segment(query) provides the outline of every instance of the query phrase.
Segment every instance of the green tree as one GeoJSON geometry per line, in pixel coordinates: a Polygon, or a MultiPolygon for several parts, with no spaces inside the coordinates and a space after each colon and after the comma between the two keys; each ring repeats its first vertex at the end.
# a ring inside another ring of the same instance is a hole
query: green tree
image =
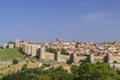
{"type": "Polygon", "coordinates": [[[68,59],[66,63],[71,65],[73,62],[71,59],[68,59]]]}
{"type": "Polygon", "coordinates": [[[47,70],[45,70],[41,68],[26,69],[16,73],[12,73],[5,76],[0,80],[120,80],[120,75],[118,74],[119,72],[120,74],[119,70],[118,73],[116,71],[112,68],[111,68],[107,65],[103,63],[98,63],[94,64],[86,62],[84,62],[79,65],[81,66],[77,66],[75,65],[71,66],[71,73],[69,73],[61,67],[55,68],[51,68],[47,70]]]}
{"type": "Polygon", "coordinates": [[[79,72],[78,74],[79,66],[77,65],[72,65],[70,69],[72,74],[74,74],[77,78],[78,76],[79,72]]]}
{"type": "Polygon", "coordinates": [[[16,59],[13,59],[12,62],[12,64],[18,64],[20,62],[16,59]]]}
{"type": "Polygon", "coordinates": [[[34,78],[31,80],[52,80],[51,76],[47,75],[39,75],[34,78]]]}
{"type": "Polygon", "coordinates": [[[27,68],[27,64],[24,64],[22,67],[21,71],[28,69],[27,68]]]}
{"type": "Polygon", "coordinates": [[[57,52],[57,50],[52,48],[48,48],[47,47],[46,52],[55,53],[57,52]]]}
{"type": "Polygon", "coordinates": [[[61,54],[65,55],[69,55],[68,51],[67,53],[65,49],[62,49],[61,52],[61,54]]]}
{"type": "Polygon", "coordinates": [[[113,63],[119,63],[117,61],[113,61],[113,63]]]}
{"type": "Polygon", "coordinates": [[[120,80],[120,77],[117,72],[113,69],[109,67],[105,64],[102,63],[94,64],[86,62],[87,63],[82,63],[79,68],[78,72],[79,76],[78,76],[77,80],[120,80]]]}

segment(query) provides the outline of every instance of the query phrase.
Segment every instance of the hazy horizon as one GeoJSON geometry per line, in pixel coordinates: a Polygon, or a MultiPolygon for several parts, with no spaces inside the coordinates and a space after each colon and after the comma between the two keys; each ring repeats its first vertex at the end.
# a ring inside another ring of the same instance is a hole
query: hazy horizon
{"type": "Polygon", "coordinates": [[[86,42],[98,42],[109,41],[114,42],[112,41],[120,40],[120,4],[119,6],[120,1],[118,0],[115,1],[111,0],[99,0],[101,1],[95,0],[47,0],[43,0],[45,1],[39,0],[34,0],[36,1],[30,0],[5,0],[1,0],[0,3],[0,26],[1,30],[0,37],[0,44],[11,41],[15,41],[16,38],[19,38],[21,40],[26,40],[38,42],[47,42],[55,40],[57,38],[59,38],[66,41],[70,41],[72,40],[86,42]]]}

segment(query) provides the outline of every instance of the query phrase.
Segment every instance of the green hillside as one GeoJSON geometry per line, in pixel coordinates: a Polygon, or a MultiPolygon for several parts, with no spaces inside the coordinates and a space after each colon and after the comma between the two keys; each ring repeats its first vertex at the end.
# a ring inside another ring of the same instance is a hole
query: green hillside
{"type": "Polygon", "coordinates": [[[14,59],[22,60],[24,56],[21,52],[20,53],[18,48],[13,48],[11,49],[1,49],[0,52],[0,61],[12,61],[14,59]]]}

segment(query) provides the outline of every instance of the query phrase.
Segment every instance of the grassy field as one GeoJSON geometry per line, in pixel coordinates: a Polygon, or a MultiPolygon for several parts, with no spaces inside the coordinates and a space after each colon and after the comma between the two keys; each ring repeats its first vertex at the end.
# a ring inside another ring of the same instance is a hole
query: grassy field
{"type": "Polygon", "coordinates": [[[22,53],[20,53],[18,48],[13,48],[11,49],[1,49],[0,52],[0,61],[12,61],[14,59],[22,60],[24,56],[22,53]]]}
{"type": "Polygon", "coordinates": [[[0,63],[1,61],[5,62],[3,61],[7,62],[8,61],[9,62],[13,60],[14,59],[16,59],[20,62],[18,64],[12,65],[13,64],[6,65],[8,64],[4,65],[0,65],[0,78],[1,80],[2,76],[12,73],[15,73],[21,70],[22,66],[26,63],[29,65],[27,65],[29,69],[30,68],[38,67],[38,63],[36,63],[37,61],[37,59],[33,57],[32,58],[28,57],[27,56],[20,52],[18,48],[13,48],[11,49],[0,49],[0,63]],[[27,57],[24,59],[25,55],[27,57]]]}

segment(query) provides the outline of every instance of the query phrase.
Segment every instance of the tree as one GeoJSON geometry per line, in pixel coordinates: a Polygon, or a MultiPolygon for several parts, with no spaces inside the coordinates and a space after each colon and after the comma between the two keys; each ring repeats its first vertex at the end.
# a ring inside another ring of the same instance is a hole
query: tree
{"type": "MultiPolygon", "coordinates": [[[[61,67],[55,68],[54,67],[47,70],[45,70],[41,68],[36,68],[26,69],[16,73],[9,74],[3,77],[1,80],[120,80],[120,75],[118,74],[119,72],[120,74],[119,70],[118,73],[116,71],[112,68],[111,68],[107,65],[103,63],[98,63],[94,64],[86,62],[84,62],[79,65],[81,66],[77,66],[75,65],[71,66],[71,73],[69,73],[61,67]]],[[[27,66],[25,65],[24,65],[25,67],[27,66]]]]}
{"type": "Polygon", "coordinates": [[[113,61],[113,63],[119,63],[117,61],[113,61]]]}
{"type": "Polygon", "coordinates": [[[79,68],[78,72],[79,76],[78,76],[77,80],[120,80],[120,75],[118,75],[118,73],[113,69],[109,67],[105,64],[104,63],[100,63],[94,64],[86,62],[87,63],[82,63],[79,68]]]}
{"type": "Polygon", "coordinates": [[[79,66],[77,65],[72,65],[70,69],[71,73],[75,75],[75,77],[78,77],[79,76],[78,69],[79,71],[79,66]]]}
{"type": "Polygon", "coordinates": [[[57,52],[57,50],[52,48],[48,48],[47,47],[46,52],[55,53],[57,52]]]}
{"type": "Polygon", "coordinates": [[[32,79],[33,80],[52,80],[51,76],[47,75],[38,75],[38,76],[32,79]]]}
{"type": "Polygon", "coordinates": [[[28,69],[27,68],[27,64],[24,64],[22,67],[21,71],[28,69]]]}
{"type": "Polygon", "coordinates": [[[69,55],[69,53],[64,50],[66,49],[62,49],[61,52],[61,54],[65,55],[69,55]]]}
{"type": "Polygon", "coordinates": [[[12,64],[18,64],[20,62],[16,59],[13,59],[12,62],[12,64]]]}
{"type": "Polygon", "coordinates": [[[23,71],[11,74],[8,75],[3,77],[2,80],[74,80],[74,75],[70,73],[69,73],[61,67],[57,67],[59,68],[52,68],[48,70],[46,70],[39,68],[35,68],[23,70],[23,71]]]}
{"type": "Polygon", "coordinates": [[[71,65],[73,62],[71,59],[68,59],[66,63],[71,65]]]}
{"type": "Polygon", "coordinates": [[[0,46],[0,49],[3,49],[3,46],[0,46]]]}

